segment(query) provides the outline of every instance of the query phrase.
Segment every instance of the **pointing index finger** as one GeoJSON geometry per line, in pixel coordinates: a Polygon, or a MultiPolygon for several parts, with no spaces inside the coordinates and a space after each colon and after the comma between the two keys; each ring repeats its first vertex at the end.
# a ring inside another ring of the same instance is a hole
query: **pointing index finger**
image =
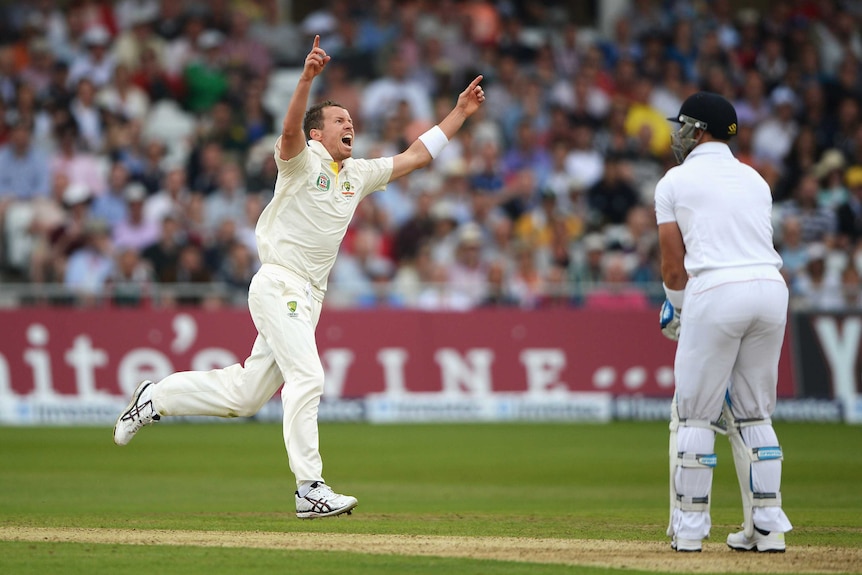
{"type": "Polygon", "coordinates": [[[468,87],[468,89],[472,89],[476,87],[482,80],[484,76],[480,74],[472,81],[468,87]]]}
{"type": "Polygon", "coordinates": [[[313,48],[318,48],[319,46],[320,37],[319,34],[317,35],[315,35],[313,43],[313,48]]]}

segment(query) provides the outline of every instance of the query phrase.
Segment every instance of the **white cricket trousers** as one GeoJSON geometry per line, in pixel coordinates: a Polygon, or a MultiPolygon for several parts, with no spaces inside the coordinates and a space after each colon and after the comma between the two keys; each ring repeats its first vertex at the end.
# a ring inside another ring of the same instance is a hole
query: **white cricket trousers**
{"type": "Polygon", "coordinates": [[[163,416],[203,415],[225,417],[241,417],[255,415],[284,382],[281,395],[283,406],[283,433],[290,466],[298,484],[311,481],[322,481],[322,460],[320,455],[317,416],[319,403],[324,387],[324,373],[316,345],[315,332],[323,303],[314,297],[309,282],[279,266],[264,264],[252,280],[249,291],[249,310],[258,333],[249,356],[244,363],[209,371],[191,371],[174,373],[153,386],[152,399],[156,410],[163,416]]]}
{"type": "MultiPolygon", "coordinates": [[[[711,272],[689,279],[685,291],[681,330],[675,360],[676,397],[680,419],[719,421],[726,395],[728,392],[736,420],[769,418],[775,408],[779,360],[785,332],[788,308],[788,288],[779,271],[770,265],[711,272]]],[[[674,532],[681,538],[698,540],[707,537],[711,524],[709,513],[673,509],[674,532]]],[[[678,493],[694,496],[709,495],[712,483],[712,469],[682,468],[676,468],[676,488],[678,493]]],[[[715,432],[704,428],[680,426],[678,434],[678,450],[683,452],[714,453],[715,432]]],[[[781,460],[760,462],[750,468],[755,491],[780,492],[781,460]]],[[[754,523],[763,530],[787,532],[792,526],[780,507],[755,507],[754,523]]],[[[743,428],[743,438],[748,448],[780,445],[771,424],[743,428]]]]}

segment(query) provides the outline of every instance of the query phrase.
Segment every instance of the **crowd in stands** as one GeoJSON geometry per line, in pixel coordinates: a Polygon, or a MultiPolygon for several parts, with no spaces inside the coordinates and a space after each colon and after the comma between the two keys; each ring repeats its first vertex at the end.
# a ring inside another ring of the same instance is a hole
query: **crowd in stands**
{"type": "Polygon", "coordinates": [[[773,189],[775,238],[795,307],[862,310],[862,3],[836,0],[773,0],[762,12],[731,0],[631,0],[604,34],[596,22],[577,22],[565,1],[417,0],[327,1],[301,17],[280,13],[278,0],[37,0],[0,5],[0,290],[19,285],[19,305],[47,286],[64,286],[59,301],[95,305],[144,305],[160,293],[159,305],[241,305],[257,263],[254,222],[271,197],[276,171],[272,150],[290,94],[315,33],[332,60],[314,86],[313,101],[332,99],[350,110],[357,131],[355,157],[394,156],[439,119],[474,74],[483,73],[487,102],[430,167],[394,183],[360,204],[330,279],[329,306],[464,310],[482,307],[644,309],[662,301],[653,199],[655,183],[675,162],[670,150],[671,118],[688,95],[700,89],[721,93],[735,104],[740,122],[733,153],[762,173],[773,189]]]}

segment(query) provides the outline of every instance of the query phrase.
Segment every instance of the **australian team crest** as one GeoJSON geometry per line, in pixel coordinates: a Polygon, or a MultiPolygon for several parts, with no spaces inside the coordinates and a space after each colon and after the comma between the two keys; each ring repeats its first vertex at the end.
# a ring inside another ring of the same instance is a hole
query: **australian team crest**
{"type": "Polygon", "coordinates": [[[287,302],[287,306],[289,311],[288,317],[296,317],[299,315],[296,313],[297,307],[297,301],[293,300],[295,301],[291,301],[287,302]]]}
{"type": "Polygon", "coordinates": [[[321,172],[317,179],[316,186],[319,190],[324,191],[329,191],[331,183],[330,179],[325,173],[321,172]]]}
{"type": "Polygon", "coordinates": [[[344,181],[341,185],[341,195],[346,198],[352,198],[355,194],[355,190],[349,181],[344,181]]]}

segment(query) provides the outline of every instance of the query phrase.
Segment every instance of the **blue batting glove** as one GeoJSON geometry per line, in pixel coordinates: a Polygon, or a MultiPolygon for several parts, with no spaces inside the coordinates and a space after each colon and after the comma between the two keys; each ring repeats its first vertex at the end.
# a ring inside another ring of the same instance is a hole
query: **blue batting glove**
{"type": "Polygon", "coordinates": [[[665,300],[660,311],[660,328],[663,335],[673,341],[678,341],[680,329],[681,324],[680,317],[681,310],[676,310],[669,300],[665,300]]]}

